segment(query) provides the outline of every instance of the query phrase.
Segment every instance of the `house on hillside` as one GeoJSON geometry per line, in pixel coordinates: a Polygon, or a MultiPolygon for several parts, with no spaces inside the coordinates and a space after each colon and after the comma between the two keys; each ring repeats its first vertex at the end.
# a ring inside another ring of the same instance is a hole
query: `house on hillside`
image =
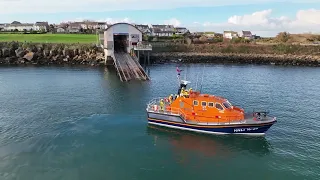
{"type": "Polygon", "coordinates": [[[174,35],[175,34],[175,30],[173,25],[152,25],[151,32],[152,30],[152,35],[155,36],[163,37],[165,36],[170,37],[174,35]]]}
{"type": "Polygon", "coordinates": [[[224,31],[223,36],[223,38],[228,39],[238,38],[238,33],[234,31],[224,31]]]}
{"type": "Polygon", "coordinates": [[[97,29],[104,30],[108,28],[106,27],[108,27],[106,22],[97,22],[97,29]]]}
{"type": "Polygon", "coordinates": [[[203,34],[206,38],[207,36],[207,39],[213,39],[215,36],[215,32],[204,32],[203,34]]]}
{"type": "Polygon", "coordinates": [[[215,33],[215,37],[218,38],[223,38],[223,34],[221,33],[215,33]]]}
{"type": "Polygon", "coordinates": [[[188,29],[184,27],[176,27],[175,30],[175,34],[180,35],[182,35],[190,33],[188,29]]]}
{"type": "Polygon", "coordinates": [[[251,40],[252,38],[253,40],[253,35],[252,35],[251,31],[241,31],[239,34],[240,37],[251,40]]]}
{"type": "Polygon", "coordinates": [[[34,30],[34,24],[28,23],[22,23],[17,21],[13,21],[12,23],[5,26],[3,30],[6,31],[29,31],[34,30]]]}
{"type": "Polygon", "coordinates": [[[34,30],[37,31],[41,31],[48,32],[49,30],[49,23],[47,22],[36,22],[34,25],[34,30]]]}
{"type": "Polygon", "coordinates": [[[68,32],[71,33],[79,33],[80,32],[82,28],[81,23],[77,22],[73,22],[75,23],[70,23],[67,29],[68,32]]]}
{"type": "Polygon", "coordinates": [[[6,25],[4,24],[0,24],[0,31],[2,31],[5,27],[6,25]]]}
{"type": "Polygon", "coordinates": [[[143,34],[147,35],[151,35],[151,30],[149,26],[148,25],[144,25],[140,24],[142,25],[135,25],[135,27],[136,27],[141,31],[142,31],[143,34]]]}

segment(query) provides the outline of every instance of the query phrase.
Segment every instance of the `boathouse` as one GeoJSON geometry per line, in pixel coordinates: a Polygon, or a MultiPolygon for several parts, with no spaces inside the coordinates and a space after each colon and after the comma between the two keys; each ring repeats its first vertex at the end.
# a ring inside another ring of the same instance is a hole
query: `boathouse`
{"type": "Polygon", "coordinates": [[[112,56],[114,52],[125,52],[130,53],[130,50],[140,42],[142,41],[142,37],[143,37],[142,33],[139,29],[132,25],[127,23],[119,23],[109,26],[104,33],[104,46],[107,51],[107,56],[112,56]]]}
{"type": "Polygon", "coordinates": [[[149,78],[147,74],[144,71],[139,62],[140,58],[141,50],[145,55],[145,59],[148,58],[149,60],[149,53],[152,49],[151,45],[147,46],[142,44],[143,34],[138,28],[131,24],[125,23],[118,23],[110,26],[104,31],[103,38],[103,45],[105,57],[105,64],[109,65],[113,65],[117,71],[121,81],[127,81],[131,79],[139,79],[148,80],[149,78]]]}

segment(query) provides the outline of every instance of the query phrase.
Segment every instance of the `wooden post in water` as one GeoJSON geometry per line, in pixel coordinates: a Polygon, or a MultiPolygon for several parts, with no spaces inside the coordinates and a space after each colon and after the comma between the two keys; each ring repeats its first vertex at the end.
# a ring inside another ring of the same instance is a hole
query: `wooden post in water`
{"type": "Polygon", "coordinates": [[[148,50],[148,58],[147,56],[148,60],[148,65],[151,65],[150,60],[150,52],[148,50]]]}

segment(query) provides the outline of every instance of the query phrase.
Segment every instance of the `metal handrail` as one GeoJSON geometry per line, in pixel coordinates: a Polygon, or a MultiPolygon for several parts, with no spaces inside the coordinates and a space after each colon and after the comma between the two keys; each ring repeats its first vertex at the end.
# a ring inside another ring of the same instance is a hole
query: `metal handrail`
{"type": "Polygon", "coordinates": [[[136,47],[136,49],[152,49],[152,45],[150,44],[137,44],[136,47]]]}

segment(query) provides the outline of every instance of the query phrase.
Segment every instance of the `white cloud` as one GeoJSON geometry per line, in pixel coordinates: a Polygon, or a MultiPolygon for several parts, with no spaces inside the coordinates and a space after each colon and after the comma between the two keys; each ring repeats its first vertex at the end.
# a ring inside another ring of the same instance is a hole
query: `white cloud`
{"type": "MultiPolygon", "coordinates": [[[[110,0],[65,0],[61,1],[43,0],[0,0],[0,14],[28,13],[48,13],[71,12],[90,12],[120,10],[126,10],[149,9],[169,9],[183,7],[202,7],[213,6],[234,5],[253,4],[270,3],[279,2],[283,2],[284,0],[254,0],[256,1],[248,0],[231,0],[227,1],[219,0],[200,0],[196,1],[192,0],[174,0],[176,1],[168,0],[157,1],[153,0],[110,0]]],[[[285,0],[291,3],[303,3],[312,2],[316,3],[320,0],[285,0]]]]}
{"type": "Polygon", "coordinates": [[[190,26],[190,29],[194,31],[212,31],[221,32],[225,30],[232,30],[237,31],[246,30],[250,30],[258,35],[269,36],[273,36],[282,31],[287,31],[291,33],[305,33],[307,32],[320,33],[320,10],[312,9],[304,10],[300,10],[296,13],[296,17],[293,19],[284,16],[276,18],[277,17],[272,17],[272,10],[270,9],[261,11],[255,12],[251,14],[241,15],[236,15],[232,16],[224,23],[218,23],[204,22],[200,26],[198,22],[190,26]]]}

